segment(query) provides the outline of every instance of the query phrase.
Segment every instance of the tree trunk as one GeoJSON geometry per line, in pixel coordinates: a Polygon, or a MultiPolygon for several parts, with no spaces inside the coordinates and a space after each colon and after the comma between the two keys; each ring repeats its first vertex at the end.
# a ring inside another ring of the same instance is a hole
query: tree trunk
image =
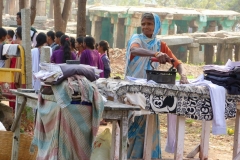
{"type": "Polygon", "coordinates": [[[8,0],[9,5],[7,6],[8,8],[8,14],[11,15],[17,15],[15,14],[19,11],[17,9],[16,11],[17,4],[16,6],[16,1],[14,0],[8,0]]]}
{"type": "Polygon", "coordinates": [[[19,10],[22,11],[20,10],[27,7],[27,1],[25,0],[19,0],[19,10]]]}
{"type": "Polygon", "coordinates": [[[53,6],[53,0],[50,0],[49,9],[49,13],[48,14],[49,16],[47,17],[52,19],[53,17],[53,12],[54,14],[53,9],[54,11],[53,6]]]}
{"type": "Polygon", "coordinates": [[[32,26],[35,20],[36,14],[36,8],[37,0],[31,0],[31,8],[30,6],[31,12],[31,24],[32,26]]]}
{"type": "Polygon", "coordinates": [[[3,4],[3,0],[1,0],[0,3],[0,27],[2,27],[2,16],[4,7],[3,4]]]}
{"type": "Polygon", "coordinates": [[[9,14],[9,0],[5,0],[5,14],[9,14]]]}
{"type": "Polygon", "coordinates": [[[72,3],[72,0],[65,0],[63,10],[61,14],[61,9],[60,0],[53,0],[54,12],[54,19],[55,31],[62,31],[64,34],[66,31],[67,23],[69,16],[70,11],[72,3]]]}
{"type": "Polygon", "coordinates": [[[77,36],[86,36],[86,0],[78,0],[78,5],[77,20],[77,36]]]}

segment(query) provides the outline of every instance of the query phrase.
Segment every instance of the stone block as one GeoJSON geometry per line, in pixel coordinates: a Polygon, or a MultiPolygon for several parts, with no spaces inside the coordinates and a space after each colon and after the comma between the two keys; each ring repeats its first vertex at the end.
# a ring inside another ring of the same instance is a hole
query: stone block
{"type": "Polygon", "coordinates": [[[157,38],[158,38],[164,42],[169,46],[178,45],[184,45],[193,43],[193,38],[188,36],[159,36],[161,35],[157,36],[157,38]]]}
{"type": "Polygon", "coordinates": [[[224,43],[224,40],[220,38],[216,37],[197,37],[194,41],[195,43],[206,44],[215,44],[224,43]]]}
{"type": "Polygon", "coordinates": [[[192,43],[187,46],[189,48],[193,48],[198,47],[199,49],[199,43],[192,43]]]}
{"type": "Polygon", "coordinates": [[[47,20],[47,16],[36,16],[35,18],[35,22],[40,21],[46,21],[47,20]]]}

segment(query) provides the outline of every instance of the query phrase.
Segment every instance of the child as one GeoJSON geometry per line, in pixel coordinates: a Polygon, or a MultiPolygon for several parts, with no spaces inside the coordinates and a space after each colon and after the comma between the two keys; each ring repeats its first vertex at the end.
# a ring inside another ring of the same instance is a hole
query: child
{"type": "Polygon", "coordinates": [[[10,44],[11,44],[12,40],[13,40],[14,32],[14,31],[10,29],[10,30],[7,31],[7,43],[10,44]]]}
{"type": "Polygon", "coordinates": [[[111,70],[110,66],[109,53],[109,45],[107,41],[103,40],[101,41],[100,41],[97,48],[99,53],[100,53],[101,58],[103,62],[104,68],[104,78],[109,78],[110,76],[111,70]]]}
{"type": "Polygon", "coordinates": [[[84,37],[79,37],[76,39],[75,46],[75,47],[77,51],[76,56],[76,60],[79,60],[80,61],[81,54],[83,51],[84,50],[83,45],[84,37]]]}
{"type": "MultiPolygon", "coordinates": [[[[104,70],[104,68],[103,63],[99,54],[94,48],[95,43],[95,39],[92,37],[87,37],[83,39],[85,40],[84,41],[83,46],[85,50],[81,53],[81,55],[80,64],[84,64],[97,67],[99,69],[104,70]]],[[[104,73],[100,73],[100,77],[102,78],[104,77],[104,73]]]]}
{"type": "Polygon", "coordinates": [[[66,63],[67,60],[74,60],[76,59],[76,55],[72,52],[71,51],[70,44],[70,40],[69,36],[65,35],[62,35],[60,39],[60,41],[61,47],[57,50],[54,51],[51,57],[51,62],[54,63],[58,64],[61,63],[66,63]]]}

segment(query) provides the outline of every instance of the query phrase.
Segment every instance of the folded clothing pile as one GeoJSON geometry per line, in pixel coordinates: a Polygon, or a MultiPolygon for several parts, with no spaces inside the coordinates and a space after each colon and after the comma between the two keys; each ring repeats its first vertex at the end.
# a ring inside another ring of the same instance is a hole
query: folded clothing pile
{"type": "Polygon", "coordinates": [[[213,65],[207,65],[203,67],[204,71],[204,78],[207,80],[211,81],[211,82],[220,86],[222,86],[227,90],[228,94],[236,95],[240,95],[240,62],[233,62],[230,60],[229,59],[225,66],[213,65]]]}
{"type": "Polygon", "coordinates": [[[44,63],[40,63],[40,67],[41,69],[39,72],[35,73],[34,74],[35,78],[39,79],[46,84],[55,85],[55,84],[59,84],[64,80],[74,75],[80,75],[85,76],[90,82],[94,81],[99,77],[99,73],[103,72],[95,67],[93,67],[88,65],[76,64],[62,64],[44,63]]]}

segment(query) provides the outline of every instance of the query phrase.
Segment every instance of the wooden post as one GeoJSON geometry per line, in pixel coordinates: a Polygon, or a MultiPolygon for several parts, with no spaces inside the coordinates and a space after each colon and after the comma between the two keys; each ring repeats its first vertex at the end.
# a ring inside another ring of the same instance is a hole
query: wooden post
{"type": "Polygon", "coordinates": [[[199,158],[202,160],[204,160],[208,158],[209,141],[210,133],[210,129],[211,121],[207,121],[203,120],[202,123],[202,127],[201,140],[200,149],[199,158]]]}
{"type": "Polygon", "coordinates": [[[50,63],[50,47],[46,46],[42,46],[44,47],[41,47],[40,62],[45,62],[50,63]]]}
{"type": "Polygon", "coordinates": [[[156,115],[152,114],[151,115],[147,115],[146,123],[145,132],[144,144],[143,159],[147,159],[145,160],[151,159],[152,153],[152,146],[153,132],[154,116],[156,115]]]}
{"type": "Polygon", "coordinates": [[[14,132],[16,130],[17,126],[18,125],[19,125],[20,118],[24,108],[26,104],[27,99],[25,96],[24,100],[18,109],[17,115],[16,115],[12,125],[11,127],[11,131],[14,132]]]}
{"type": "Polygon", "coordinates": [[[199,62],[199,43],[193,43],[189,45],[188,44],[189,54],[189,58],[188,63],[195,64],[199,64],[200,60],[199,62]]]}
{"type": "Polygon", "coordinates": [[[32,88],[32,69],[31,48],[31,44],[30,29],[31,25],[30,16],[30,9],[22,9],[21,11],[22,29],[22,45],[24,49],[25,55],[25,60],[26,78],[26,88],[32,88]]]}
{"type": "Polygon", "coordinates": [[[119,159],[119,146],[120,138],[119,132],[120,134],[120,129],[117,121],[115,120],[113,121],[112,122],[112,140],[111,147],[111,151],[110,156],[111,154],[111,160],[117,160],[117,156],[119,159]],[[117,136],[118,134],[119,136],[117,136]]]}
{"type": "Polygon", "coordinates": [[[212,64],[213,62],[214,49],[213,45],[206,44],[204,50],[204,62],[207,64],[212,64]]]}
{"type": "Polygon", "coordinates": [[[235,122],[235,126],[234,137],[233,154],[233,160],[238,154],[239,152],[240,154],[240,137],[239,139],[240,135],[240,109],[239,111],[240,106],[239,103],[237,106],[237,110],[235,122]]]}
{"type": "MultiPolygon", "coordinates": [[[[11,160],[17,160],[18,158],[19,141],[20,135],[20,125],[21,117],[19,117],[19,121],[17,122],[15,130],[13,136],[12,149],[12,153],[11,160]]],[[[19,96],[16,96],[15,111],[15,117],[17,116],[18,112],[20,109],[19,110],[20,104],[17,102],[19,102],[18,100],[19,96]]]]}
{"type": "Polygon", "coordinates": [[[185,117],[181,116],[177,116],[177,132],[175,151],[174,156],[174,160],[182,160],[183,158],[184,144],[185,128],[185,117]]]}
{"type": "Polygon", "coordinates": [[[120,154],[119,159],[123,160],[127,160],[127,142],[128,136],[127,138],[128,134],[128,112],[126,111],[122,111],[122,117],[120,127],[120,154]]]}

